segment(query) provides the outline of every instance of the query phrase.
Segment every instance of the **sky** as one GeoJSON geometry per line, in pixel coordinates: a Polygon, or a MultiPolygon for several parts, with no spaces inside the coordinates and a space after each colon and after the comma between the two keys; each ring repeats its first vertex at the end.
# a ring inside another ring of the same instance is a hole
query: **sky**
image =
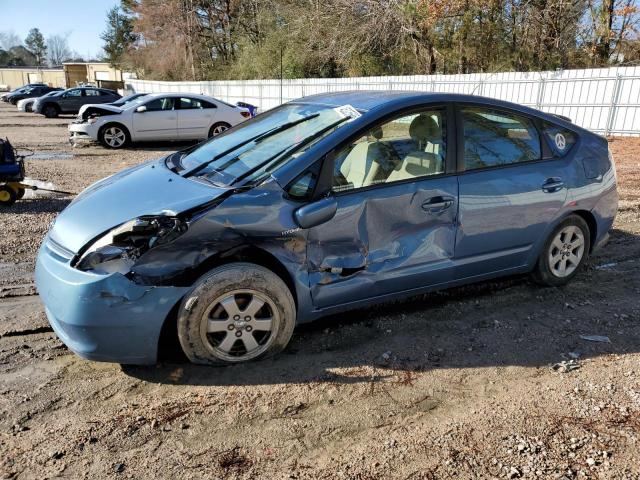
{"type": "Polygon", "coordinates": [[[118,4],[120,0],[0,0],[0,31],[16,33],[23,41],[30,29],[36,27],[40,29],[46,39],[49,35],[69,33],[68,40],[69,48],[83,56],[95,57],[102,54],[100,34],[106,29],[106,13],[112,7],[118,4]]]}

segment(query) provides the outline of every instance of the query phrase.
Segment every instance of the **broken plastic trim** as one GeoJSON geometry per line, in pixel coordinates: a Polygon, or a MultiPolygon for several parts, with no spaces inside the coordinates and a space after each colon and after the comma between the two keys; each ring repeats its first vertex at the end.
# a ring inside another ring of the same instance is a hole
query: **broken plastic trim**
{"type": "Polygon", "coordinates": [[[83,271],[93,271],[97,273],[128,273],[138,258],[154,247],[171,242],[187,231],[188,225],[185,221],[175,216],[163,216],[143,216],[127,222],[113,229],[90,243],[78,256],[74,266],[83,271]]]}

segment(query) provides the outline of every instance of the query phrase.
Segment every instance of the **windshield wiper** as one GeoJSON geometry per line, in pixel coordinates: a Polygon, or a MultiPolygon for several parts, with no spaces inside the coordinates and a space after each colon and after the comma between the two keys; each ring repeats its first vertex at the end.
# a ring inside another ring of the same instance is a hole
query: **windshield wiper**
{"type": "Polygon", "coordinates": [[[265,167],[275,160],[279,158],[295,152],[296,151],[324,134],[349,119],[349,117],[345,117],[319,130],[310,136],[278,152],[262,162],[253,167],[246,172],[235,178],[231,185],[235,184],[251,175],[262,168],[265,167]]]}
{"type": "Polygon", "coordinates": [[[273,128],[267,131],[252,137],[230,148],[215,156],[211,159],[197,166],[183,174],[183,177],[188,177],[194,175],[202,170],[212,163],[221,158],[251,142],[257,143],[271,136],[276,134],[319,116],[319,113],[315,113],[294,121],[283,124],[273,128]]]}

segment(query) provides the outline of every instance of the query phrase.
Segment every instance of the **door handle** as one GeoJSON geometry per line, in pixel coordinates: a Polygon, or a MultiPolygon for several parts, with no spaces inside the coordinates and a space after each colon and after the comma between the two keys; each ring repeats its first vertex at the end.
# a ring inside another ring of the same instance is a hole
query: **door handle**
{"type": "Polygon", "coordinates": [[[557,177],[548,178],[542,186],[542,190],[547,193],[551,193],[556,192],[562,189],[565,185],[561,178],[557,177]]]}
{"type": "Polygon", "coordinates": [[[436,196],[431,198],[426,201],[421,205],[422,209],[429,213],[433,214],[437,214],[441,213],[452,206],[454,202],[454,198],[447,196],[436,196]]]}

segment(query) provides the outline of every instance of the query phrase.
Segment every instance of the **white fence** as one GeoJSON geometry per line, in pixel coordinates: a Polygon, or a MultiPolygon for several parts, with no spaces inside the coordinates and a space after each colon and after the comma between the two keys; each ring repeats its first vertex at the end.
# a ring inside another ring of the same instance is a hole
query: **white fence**
{"type": "Polygon", "coordinates": [[[180,92],[203,93],[231,103],[242,101],[259,106],[262,111],[294,99],[319,93],[353,90],[401,90],[473,94],[510,101],[571,118],[578,125],[605,135],[625,135],[640,136],[640,67],[619,67],[613,68],[538,72],[510,72],[491,74],[390,76],[386,77],[360,77],[327,79],[263,80],[231,81],[173,82],[126,79],[126,88],[131,91],[148,93],[163,92],[180,92]]]}

